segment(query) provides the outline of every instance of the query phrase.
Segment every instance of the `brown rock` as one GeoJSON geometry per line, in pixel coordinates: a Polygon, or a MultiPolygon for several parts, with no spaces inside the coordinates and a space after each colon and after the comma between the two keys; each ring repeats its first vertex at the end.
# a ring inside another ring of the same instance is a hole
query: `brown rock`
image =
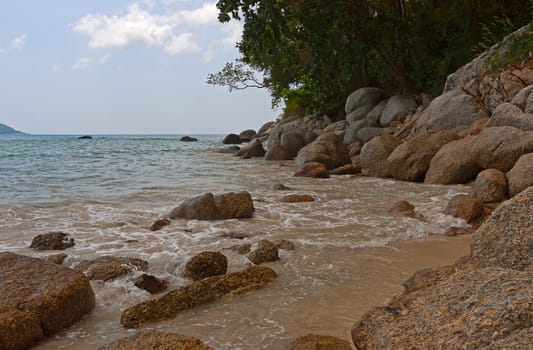
{"type": "Polygon", "coordinates": [[[352,349],[351,345],[347,342],[338,338],[330,336],[310,334],[308,334],[297,338],[290,343],[285,349],[288,350],[350,350],[352,349]]]}
{"type": "Polygon", "coordinates": [[[84,272],[90,280],[100,280],[107,281],[130,273],[135,270],[139,270],[146,271],[148,268],[148,262],[141,259],[121,257],[103,256],[93,260],[82,262],[75,268],[84,272]]]}
{"type": "Polygon", "coordinates": [[[219,299],[227,294],[237,295],[261,288],[273,281],[278,276],[272,269],[262,266],[253,266],[243,271],[220,276],[211,277],[196,281],[189,285],[169,292],[162,296],[142,302],[125,310],[121,317],[121,322],[126,328],[138,327],[146,323],[166,319],[173,317],[182,311],[219,299]]]}
{"type": "Polygon", "coordinates": [[[236,156],[247,157],[263,157],[266,153],[265,149],[264,149],[260,140],[258,139],[254,139],[248,144],[242,147],[241,148],[240,150],[236,152],[236,156]]]}
{"type": "Polygon", "coordinates": [[[168,287],[168,281],[160,279],[154,276],[146,274],[142,274],[141,276],[137,277],[134,281],[134,285],[139,288],[147,291],[152,294],[158,294],[164,292],[168,287]]]}
{"type": "Polygon", "coordinates": [[[469,234],[471,234],[475,231],[473,228],[467,227],[449,227],[445,233],[445,236],[452,237],[469,234]]]}
{"type": "Polygon", "coordinates": [[[280,202],[288,203],[307,202],[311,202],[315,201],[314,197],[313,197],[309,195],[304,195],[292,194],[294,195],[289,195],[285,196],[280,199],[280,202]]]}
{"type": "Polygon", "coordinates": [[[265,160],[273,161],[284,160],[288,160],[293,158],[289,153],[285,147],[281,145],[274,145],[271,147],[269,147],[265,155],[265,160]]]}
{"type": "Polygon", "coordinates": [[[479,219],[483,216],[484,212],[484,207],[482,202],[478,198],[468,195],[457,195],[450,200],[446,208],[445,213],[463,219],[468,223],[472,223],[479,219]]]}
{"type": "Polygon", "coordinates": [[[223,220],[235,218],[238,219],[253,217],[254,208],[251,196],[248,192],[241,192],[237,193],[228,193],[216,196],[210,193],[205,194],[185,201],[170,212],[169,218],[173,219],[204,220],[223,220]]]}
{"type": "Polygon", "coordinates": [[[324,164],[328,170],[333,169],[351,162],[350,159],[347,147],[334,133],[324,133],[317,138],[316,140],[304,147],[299,151],[295,161],[295,165],[296,171],[302,170],[306,163],[317,162],[324,164]]]}
{"type": "Polygon", "coordinates": [[[509,186],[509,193],[512,197],[519,193],[531,186],[533,186],[533,153],[529,153],[520,157],[511,170],[507,174],[507,178],[509,186]]]}
{"type": "Polygon", "coordinates": [[[279,260],[278,249],[273,243],[267,240],[261,240],[256,250],[252,251],[248,256],[248,257],[255,265],[259,265],[265,262],[271,262],[279,260]]]}
{"type": "Polygon", "coordinates": [[[329,178],[330,176],[327,168],[324,164],[317,162],[308,162],[303,165],[303,168],[295,172],[294,176],[300,177],[323,178],[329,178]]]}
{"type": "Polygon", "coordinates": [[[190,278],[194,280],[199,280],[208,277],[222,275],[226,274],[228,265],[227,258],[222,254],[218,252],[207,251],[199,254],[190,259],[186,264],[185,269],[184,276],[190,278]]]}
{"type": "Polygon", "coordinates": [[[156,231],[160,230],[164,227],[170,225],[171,221],[169,219],[165,218],[161,219],[159,219],[154,222],[150,227],[150,231],[156,231]]]}
{"type": "Polygon", "coordinates": [[[473,188],[474,196],[481,200],[482,202],[487,203],[499,202],[507,197],[507,181],[504,173],[496,169],[486,169],[477,175],[473,188]]]}
{"type": "Polygon", "coordinates": [[[196,338],[189,336],[164,332],[153,330],[143,331],[128,337],[117,340],[102,347],[98,350],[146,350],[150,349],[155,350],[212,350],[214,349],[206,345],[196,338]]]}
{"type": "Polygon", "coordinates": [[[473,263],[479,267],[497,266],[519,270],[531,269],[533,264],[533,186],[532,186],[499,206],[477,231],[473,234],[471,249],[473,263]]]}
{"type": "Polygon", "coordinates": [[[30,248],[38,250],[63,250],[70,247],[74,246],[74,239],[68,238],[68,234],[61,232],[50,232],[50,233],[39,235],[33,238],[30,248]]]}
{"type": "Polygon", "coordinates": [[[405,181],[423,181],[430,164],[431,160],[440,149],[444,145],[451,141],[460,138],[455,132],[448,130],[416,136],[406,141],[395,148],[388,158],[388,168],[391,176],[397,179],[405,181]]]}
{"type": "Polygon", "coordinates": [[[487,122],[487,127],[498,126],[511,126],[523,130],[533,130],[533,115],[528,113],[524,113],[520,108],[510,103],[502,103],[495,109],[488,123],[487,122]]]}
{"type": "Polygon", "coordinates": [[[466,137],[462,139],[450,142],[443,146],[432,159],[425,179],[425,183],[438,184],[445,184],[464,183],[475,178],[478,173],[484,169],[494,168],[506,173],[523,154],[533,152],[533,131],[524,131],[508,126],[486,128],[478,135],[466,137]]]}
{"type": "Polygon", "coordinates": [[[240,140],[243,142],[248,142],[252,140],[257,134],[255,130],[251,129],[247,129],[247,130],[242,131],[239,135],[240,140]]]}
{"type": "Polygon", "coordinates": [[[346,165],[336,168],[330,171],[331,176],[332,175],[344,175],[357,174],[361,172],[361,167],[353,164],[346,164],[346,165]]]}
{"type": "Polygon", "coordinates": [[[400,216],[412,217],[413,218],[418,216],[414,209],[416,207],[410,203],[404,200],[400,200],[402,201],[397,202],[389,209],[389,213],[400,216]]]}
{"type": "Polygon", "coordinates": [[[390,177],[389,167],[387,159],[394,150],[401,143],[393,136],[387,134],[374,138],[363,146],[360,156],[361,164],[361,171],[363,175],[384,178],[390,177]]]}
{"type": "Polygon", "coordinates": [[[479,119],[473,122],[468,132],[468,135],[478,135],[486,126],[490,118],[481,118],[483,119],[479,119]]]}
{"type": "MultiPolygon", "coordinates": [[[[396,297],[387,306],[375,308],[363,316],[361,320],[352,328],[352,338],[358,350],[406,349],[496,349],[495,344],[505,337],[511,337],[531,328],[531,291],[533,287],[533,272],[496,268],[474,269],[473,268],[458,271],[438,283],[396,297]]],[[[519,348],[509,341],[504,348],[512,349],[519,348]]]]}
{"type": "Polygon", "coordinates": [[[359,141],[358,141],[347,146],[347,147],[349,151],[349,156],[352,157],[360,154],[360,152],[364,144],[363,142],[359,141]]]}
{"type": "Polygon", "coordinates": [[[67,254],[61,253],[57,254],[55,254],[47,256],[45,259],[47,261],[54,264],[61,265],[66,258],[67,258],[67,254]]]}
{"type": "Polygon", "coordinates": [[[414,291],[423,289],[443,280],[455,273],[455,268],[452,266],[443,266],[445,267],[431,268],[427,268],[416,272],[406,281],[403,284],[406,293],[410,293],[414,291]]]}
{"type": "Polygon", "coordinates": [[[9,253],[0,253],[0,306],[0,343],[8,349],[22,349],[42,338],[42,334],[49,336],[68,328],[93,309],[95,302],[95,298],[88,279],[80,272],[38,259],[9,253]],[[4,334],[11,334],[6,340],[4,334]]]}
{"type": "Polygon", "coordinates": [[[299,128],[287,128],[283,126],[274,128],[270,133],[267,141],[267,145],[269,149],[277,145],[281,146],[287,151],[289,158],[286,159],[293,159],[301,149],[315,140],[319,136],[310,130],[299,128]]]}
{"type": "Polygon", "coordinates": [[[43,331],[40,325],[39,320],[34,314],[29,311],[23,310],[19,310],[14,306],[4,304],[0,302],[0,349],[7,350],[29,349],[34,346],[45,338],[43,331]]]}

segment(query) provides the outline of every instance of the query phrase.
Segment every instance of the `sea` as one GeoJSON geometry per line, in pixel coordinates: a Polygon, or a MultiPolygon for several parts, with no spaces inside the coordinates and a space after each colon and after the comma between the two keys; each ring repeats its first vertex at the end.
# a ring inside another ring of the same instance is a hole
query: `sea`
{"type": "MultiPolygon", "coordinates": [[[[366,311],[402,290],[401,282],[417,269],[450,262],[465,253],[465,240],[443,237],[445,230],[451,226],[464,226],[465,222],[442,213],[449,199],[468,190],[466,186],[440,186],[348,175],[317,179],[294,177],[294,161],[266,161],[262,158],[242,159],[218,151],[228,146],[222,144],[223,135],[189,135],[198,138],[199,142],[180,142],[181,135],[95,135],[93,139],[78,139],[78,135],[46,135],[42,136],[0,136],[0,250],[37,257],[45,257],[56,252],[38,251],[28,248],[34,236],[54,231],[63,231],[75,239],[75,246],[64,251],[68,256],[63,265],[75,268],[81,261],[107,255],[140,258],[149,261],[149,273],[168,280],[172,289],[192,282],[182,276],[185,264],[191,257],[203,251],[220,251],[228,257],[228,272],[244,270],[252,262],[231,247],[249,243],[253,250],[260,240],[291,240],[296,250],[280,250],[280,261],[267,264],[280,275],[271,285],[243,296],[233,296],[180,313],[174,318],[141,327],[195,336],[216,349],[278,349],[295,337],[310,333],[331,335],[350,340],[350,328],[366,311]],[[255,211],[253,219],[217,221],[176,220],[160,231],[153,232],[148,229],[154,221],[163,217],[184,200],[209,192],[219,194],[247,190],[253,198],[255,211]],[[400,199],[411,202],[424,219],[392,216],[387,210],[400,199]],[[281,203],[280,199],[287,194],[307,194],[316,198],[313,203],[281,203]],[[280,192],[272,188],[280,182],[290,189],[280,192]]],[[[132,280],[143,272],[136,271],[128,276],[107,282],[91,281],[97,302],[94,311],[69,329],[48,339],[35,349],[96,349],[109,342],[136,332],[120,326],[120,314],[127,308],[152,296],[134,286],[132,280]]]]}

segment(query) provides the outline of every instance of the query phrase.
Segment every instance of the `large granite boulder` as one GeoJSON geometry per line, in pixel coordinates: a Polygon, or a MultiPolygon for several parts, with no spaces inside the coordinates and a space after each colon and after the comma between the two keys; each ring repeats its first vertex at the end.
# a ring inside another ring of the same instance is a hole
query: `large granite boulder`
{"type": "Polygon", "coordinates": [[[363,127],[357,131],[357,139],[364,143],[366,143],[376,136],[379,136],[385,133],[385,129],[384,128],[376,127],[363,127]]]}
{"type": "Polygon", "coordinates": [[[270,132],[267,142],[267,146],[269,150],[276,147],[278,145],[282,146],[288,154],[286,159],[292,159],[297,156],[298,151],[315,140],[318,135],[311,131],[306,129],[296,128],[285,129],[283,126],[279,126],[270,132]]]}
{"type": "Polygon", "coordinates": [[[487,203],[499,202],[507,198],[508,188],[506,177],[504,173],[496,169],[486,169],[479,173],[476,178],[473,188],[474,196],[480,199],[482,202],[487,203]]]}
{"type": "Polygon", "coordinates": [[[389,171],[392,176],[397,179],[407,181],[423,181],[430,164],[431,159],[439,151],[441,147],[451,141],[458,139],[459,137],[454,131],[447,130],[438,132],[419,135],[407,140],[394,149],[388,158],[389,171]]]}
{"type": "Polygon", "coordinates": [[[405,118],[409,112],[417,107],[417,102],[415,96],[403,95],[394,95],[388,99],[387,103],[382,112],[380,116],[379,123],[381,126],[386,127],[390,125],[394,121],[398,121],[403,122],[405,118]]]}
{"type": "MultiPolygon", "coordinates": [[[[511,103],[517,107],[522,111],[526,111],[526,109],[528,105],[528,101],[531,101],[532,96],[530,95],[533,91],[533,85],[529,85],[524,88],[514,96],[511,102],[511,103]]],[[[528,113],[532,113],[529,110],[528,113]]]]}
{"type": "Polygon", "coordinates": [[[193,257],[186,263],[184,276],[195,280],[199,280],[204,278],[226,274],[228,265],[227,258],[221,252],[205,251],[193,257]]]}
{"type": "Polygon", "coordinates": [[[360,158],[361,164],[361,171],[363,175],[384,178],[390,177],[388,158],[395,148],[399,146],[400,142],[393,136],[387,134],[374,138],[367,143],[366,143],[361,150],[360,158]]]}
{"type": "Polygon", "coordinates": [[[526,349],[533,341],[533,335],[531,331],[531,291],[533,287],[533,271],[520,271],[491,267],[480,269],[465,269],[454,273],[446,279],[410,293],[406,292],[394,298],[388,305],[371,310],[352,328],[352,339],[358,350],[406,349],[526,349]],[[523,343],[527,347],[520,347],[523,343]]]}
{"type": "Polygon", "coordinates": [[[62,250],[66,249],[75,245],[73,238],[69,238],[68,234],[61,232],[50,232],[50,233],[39,235],[33,238],[30,247],[37,250],[62,250]]]}
{"type": "Polygon", "coordinates": [[[345,106],[345,112],[347,115],[346,119],[350,124],[357,120],[364,119],[367,115],[376,105],[387,97],[385,92],[381,89],[370,87],[365,87],[357,90],[350,94],[347,99],[345,106]]]}
{"type": "Polygon", "coordinates": [[[323,163],[317,162],[306,162],[302,168],[296,170],[294,176],[299,177],[322,178],[330,178],[329,172],[327,168],[323,163]]]}
{"type": "Polygon", "coordinates": [[[359,137],[358,132],[362,129],[371,125],[368,119],[362,119],[360,120],[355,121],[349,125],[344,134],[343,141],[343,143],[347,144],[352,144],[362,140],[359,139],[359,137]]]}
{"type": "Polygon", "coordinates": [[[240,192],[238,193],[229,193],[215,196],[211,193],[207,193],[200,196],[185,201],[177,207],[169,214],[169,218],[174,219],[201,220],[217,220],[238,219],[249,218],[253,217],[254,209],[252,198],[248,192],[240,192]]]}
{"type": "Polygon", "coordinates": [[[148,263],[146,260],[135,258],[122,257],[102,256],[93,260],[84,261],[79,264],[76,269],[84,272],[90,280],[97,280],[108,281],[125,275],[137,270],[146,271],[148,268],[148,263]]]}
{"type": "Polygon", "coordinates": [[[468,136],[462,139],[450,142],[443,146],[432,159],[425,179],[425,183],[440,184],[464,183],[475,178],[478,173],[484,169],[494,168],[504,172],[510,170],[518,159],[524,154],[533,152],[533,131],[525,131],[507,126],[502,127],[490,127],[483,130],[477,135],[468,136]]]}
{"type": "Polygon", "coordinates": [[[459,89],[448,92],[434,99],[428,107],[423,111],[421,116],[415,123],[414,129],[417,134],[445,130],[453,130],[457,132],[466,132],[474,121],[484,118],[489,117],[489,112],[472,96],[459,89]]]}
{"type": "MultiPolygon", "coordinates": [[[[472,258],[472,262],[479,267],[484,267],[495,266],[518,270],[527,270],[532,271],[533,261],[533,186],[500,205],[473,235],[471,248],[472,258]]],[[[531,279],[529,284],[533,283],[533,279],[531,279]]]]}
{"type": "Polygon", "coordinates": [[[38,259],[9,253],[0,253],[0,348],[8,350],[15,349],[25,349],[34,345],[45,337],[52,335],[68,328],[92,310],[95,304],[95,297],[88,279],[80,272],[38,259]]]}
{"type": "Polygon", "coordinates": [[[510,196],[514,196],[529,187],[533,185],[533,153],[529,153],[521,156],[510,171],[507,174],[507,179],[509,188],[509,192],[510,196]]]}
{"type": "Polygon", "coordinates": [[[302,170],[305,164],[311,162],[318,162],[324,164],[328,170],[333,169],[346,164],[351,163],[348,150],[345,144],[333,133],[324,133],[318,137],[315,141],[301,149],[298,153],[295,162],[296,171],[302,170]]]}
{"type": "Polygon", "coordinates": [[[484,209],[483,202],[477,198],[469,195],[460,194],[453,197],[449,202],[445,210],[445,213],[462,219],[468,223],[472,223],[481,218],[484,214],[484,209]]]}
{"type": "Polygon", "coordinates": [[[494,111],[491,117],[486,126],[488,127],[501,126],[511,126],[523,130],[533,130],[533,114],[525,113],[518,107],[510,103],[503,103],[498,106],[494,111]]]}
{"type": "Polygon", "coordinates": [[[266,152],[260,140],[258,139],[253,139],[250,143],[240,148],[241,149],[234,154],[243,158],[259,157],[263,157],[266,153],[266,152]]]}
{"type": "Polygon", "coordinates": [[[343,340],[331,336],[311,334],[308,334],[297,338],[290,342],[283,350],[350,350],[352,349],[351,345],[347,342],[343,340]]]}
{"type": "Polygon", "coordinates": [[[271,161],[284,160],[288,160],[293,158],[285,147],[281,145],[274,145],[271,147],[269,147],[265,155],[265,160],[271,161]]]}
{"type": "Polygon", "coordinates": [[[247,130],[242,131],[239,135],[240,140],[243,142],[248,142],[252,140],[257,134],[255,130],[251,129],[247,129],[247,130]]]}
{"type": "Polygon", "coordinates": [[[158,350],[212,350],[214,349],[206,345],[198,339],[194,337],[179,334],[169,333],[153,330],[146,331],[142,331],[133,335],[114,341],[104,346],[99,348],[99,350],[145,350],[149,349],[158,350]]]}
{"type": "Polygon", "coordinates": [[[241,144],[242,142],[239,136],[240,135],[232,134],[228,134],[223,140],[223,144],[241,144]]]}
{"type": "Polygon", "coordinates": [[[380,118],[384,109],[387,104],[388,101],[389,100],[385,99],[380,102],[367,114],[366,119],[368,120],[369,126],[379,126],[380,124],[380,118]]]}
{"type": "Polygon", "coordinates": [[[220,276],[209,277],[195,282],[187,286],[171,291],[160,297],[148,300],[129,308],[124,311],[121,317],[121,323],[128,328],[138,327],[146,323],[171,318],[180,312],[194,307],[214,301],[221,298],[226,295],[237,295],[262,288],[273,281],[277,276],[276,272],[267,267],[261,266],[253,266],[243,271],[220,276]]]}

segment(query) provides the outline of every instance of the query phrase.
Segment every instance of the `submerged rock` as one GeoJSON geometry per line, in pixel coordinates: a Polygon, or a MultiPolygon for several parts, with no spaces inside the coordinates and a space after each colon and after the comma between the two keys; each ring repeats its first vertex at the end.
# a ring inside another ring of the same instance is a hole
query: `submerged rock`
{"type": "Polygon", "coordinates": [[[153,330],[143,331],[133,335],[117,340],[102,347],[98,350],[146,350],[150,349],[157,350],[213,350],[212,348],[206,345],[198,339],[194,337],[179,334],[169,333],[153,330]]]}
{"type": "Polygon", "coordinates": [[[289,250],[295,250],[295,244],[291,241],[283,239],[284,240],[279,240],[273,241],[273,243],[278,249],[289,250]]]}
{"type": "Polygon", "coordinates": [[[171,291],[160,297],[148,300],[129,308],[124,311],[121,317],[121,322],[126,328],[138,327],[143,324],[173,317],[183,310],[191,309],[196,306],[208,303],[221,298],[226,295],[237,295],[262,288],[273,281],[278,276],[271,268],[260,266],[253,266],[245,270],[225,275],[206,278],[192,283],[191,285],[171,291]]]}
{"type": "Polygon", "coordinates": [[[162,218],[164,219],[159,219],[154,222],[150,227],[150,231],[158,231],[162,229],[164,227],[170,225],[171,221],[167,218],[162,218]]]}
{"type": "Polygon", "coordinates": [[[324,178],[330,178],[329,172],[327,168],[323,163],[315,162],[308,162],[303,165],[303,167],[295,172],[294,176],[299,177],[324,178]]]}
{"type": "Polygon", "coordinates": [[[78,137],[78,139],[93,139],[93,137],[89,135],[86,135],[78,137]]]}
{"type": "Polygon", "coordinates": [[[66,329],[72,325],[93,309],[95,302],[95,297],[88,279],[80,272],[35,258],[8,253],[0,253],[0,349],[24,349],[34,345],[44,337],[49,336],[66,329]]]}
{"type": "Polygon", "coordinates": [[[198,140],[198,139],[193,137],[187,136],[185,136],[180,139],[181,142],[197,142],[198,140]]]}
{"type": "Polygon", "coordinates": [[[412,204],[404,200],[400,200],[402,201],[397,202],[390,208],[388,212],[394,215],[415,218],[422,218],[422,215],[418,213],[414,210],[416,208],[412,204]]]}
{"type": "Polygon", "coordinates": [[[103,256],[93,260],[82,262],[75,268],[84,272],[90,280],[98,280],[107,281],[130,273],[136,270],[146,271],[148,268],[148,262],[142,259],[122,257],[103,256]]]}
{"type": "Polygon", "coordinates": [[[184,276],[190,278],[194,280],[199,280],[208,277],[222,275],[226,274],[228,265],[227,258],[222,254],[218,252],[207,251],[199,254],[190,259],[186,264],[185,269],[184,276]]]}
{"type": "Polygon", "coordinates": [[[154,276],[146,274],[142,274],[142,275],[138,277],[133,281],[135,286],[148,292],[152,294],[158,294],[164,292],[168,287],[168,281],[160,279],[154,276]]]}
{"type": "Polygon", "coordinates": [[[30,248],[38,250],[62,250],[66,249],[75,245],[73,238],[68,238],[68,234],[61,232],[52,232],[34,237],[31,243],[30,248]]]}
{"type": "Polygon", "coordinates": [[[315,201],[314,197],[313,197],[309,195],[304,195],[292,194],[294,195],[289,195],[285,196],[280,199],[280,202],[289,203],[309,202],[311,202],[315,201]]]}
{"type": "Polygon", "coordinates": [[[288,350],[350,350],[352,349],[351,345],[347,342],[343,340],[339,339],[335,337],[323,335],[308,334],[297,338],[290,343],[285,349],[288,350]]]}
{"type": "Polygon", "coordinates": [[[252,198],[248,192],[233,193],[233,192],[215,196],[211,193],[207,193],[200,196],[185,201],[173,210],[169,215],[169,219],[206,220],[220,220],[249,218],[253,217],[254,209],[252,198]]]}

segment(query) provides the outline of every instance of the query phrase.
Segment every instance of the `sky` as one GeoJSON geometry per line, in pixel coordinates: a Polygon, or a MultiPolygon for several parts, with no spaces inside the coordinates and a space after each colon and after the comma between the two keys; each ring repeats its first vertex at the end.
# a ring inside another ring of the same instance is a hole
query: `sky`
{"type": "Polygon", "coordinates": [[[34,134],[190,134],[239,132],[247,128],[257,129],[265,122],[276,119],[281,111],[272,109],[267,90],[251,89],[229,93],[228,88],[206,84],[207,75],[221,70],[226,62],[233,62],[240,55],[234,45],[240,40],[243,25],[238,22],[218,23],[216,1],[176,0],[1,0],[0,5],[0,122],[22,131],[34,134]]]}

